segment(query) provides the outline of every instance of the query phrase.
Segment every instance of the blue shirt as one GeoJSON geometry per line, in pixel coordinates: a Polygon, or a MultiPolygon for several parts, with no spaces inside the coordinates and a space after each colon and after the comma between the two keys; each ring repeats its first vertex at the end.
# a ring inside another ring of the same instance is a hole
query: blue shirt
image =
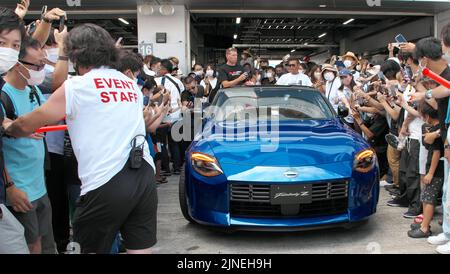
{"type": "MultiPolygon", "coordinates": [[[[26,193],[30,202],[37,200],[47,193],[45,185],[44,174],[44,166],[45,150],[43,140],[36,140],[29,138],[9,138],[3,137],[3,149],[5,165],[11,178],[17,187],[26,193]]],[[[30,96],[31,88],[27,87],[23,90],[18,90],[6,82],[2,90],[8,94],[13,104],[16,116],[21,116],[30,112],[39,107],[37,100],[31,103],[30,96]]],[[[42,105],[45,100],[40,90],[37,87],[37,92],[42,105]]],[[[2,106],[3,114],[5,111],[2,106]]]]}

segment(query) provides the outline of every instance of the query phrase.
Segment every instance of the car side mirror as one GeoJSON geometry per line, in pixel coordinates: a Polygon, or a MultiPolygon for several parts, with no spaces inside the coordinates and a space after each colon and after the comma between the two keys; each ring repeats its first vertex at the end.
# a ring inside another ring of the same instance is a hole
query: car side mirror
{"type": "Polygon", "coordinates": [[[343,118],[347,117],[349,113],[349,109],[345,106],[338,106],[338,116],[339,118],[343,118]]]}

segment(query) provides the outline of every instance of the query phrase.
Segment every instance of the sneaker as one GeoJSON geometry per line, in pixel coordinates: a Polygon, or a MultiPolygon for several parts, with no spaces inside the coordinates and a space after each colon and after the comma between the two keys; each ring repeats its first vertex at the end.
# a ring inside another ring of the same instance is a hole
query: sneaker
{"type": "Polygon", "coordinates": [[[398,189],[398,187],[392,184],[390,184],[386,182],[388,184],[384,186],[385,190],[390,191],[394,189],[398,189]]]}
{"type": "Polygon", "coordinates": [[[170,176],[173,174],[169,171],[162,171],[161,174],[163,176],[170,176]]]}
{"type": "Polygon", "coordinates": [[[430,228],[427,232],[423,232],[420,228],[412,230],[411,230],[407,233],[409,237],[414,238],[427,238],[431,235],[431,231],[430,228]]]}
{"type": "Polygon", "coordinates": [[[434,245],[443,245],[449,242],[450,242],[450,238],[449,238],[444,234],[446,233],[441,233],[436,236],[432,236],[427,239],[428,243],[434,245]]]}
{"type": "Polygon", "coordinates": [[[389,191],[389,193],[391,196],[395,196],[396,197],[401,196],[401,193],[399,189],[393,189],[389,191]]]}
{"type": "Polygon", "coordinates": [[[385,136],[386,142],[394,148],[398,149],[399,143],[399,138],[396,136],[390,133],[385,136]]]}
{"type": "Polygon", "coordinates": [[[450,254],[450,242],[447,243],[443,245],[439,245],[436,249],[437,252],[441,254],[450,254]]]}
{"type": "Polygon", "coordinates": [[[404,203],[400,200],[398,199],[393,199],[387,202],[388,207],[389,206],[394,207],[406,207],[407,209],[408,205],[409,204],[404,203]]]}
{"type": "Polygon", "coordinates": [[[408,210],[407,212],[403,214],[403,217],[409,219],[413,219],[419,216],[421,214],[418,214],[414,212],[412,212],[408,210]]]}

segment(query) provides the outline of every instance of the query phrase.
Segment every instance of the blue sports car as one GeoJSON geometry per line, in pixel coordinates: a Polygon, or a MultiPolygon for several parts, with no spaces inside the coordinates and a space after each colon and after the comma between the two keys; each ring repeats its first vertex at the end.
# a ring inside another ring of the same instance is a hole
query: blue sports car
{"type": "Polygon", "coordinates": [[[330,104],[320,92],[311,88],[296,86],[269,86],[263,87],[243,87],[220,90],[208,110],[204,113],[203,126],[186,152],[186,163],[179,182],[179,194],[181,211],[189,222],[239,230],[301,230],[337,226],[351,227],[360,223],[376,212],[379,194],[379,172],[376,154],[365,140],[342,121],[347,114],[343,112],[338,115],[330,104]]]}

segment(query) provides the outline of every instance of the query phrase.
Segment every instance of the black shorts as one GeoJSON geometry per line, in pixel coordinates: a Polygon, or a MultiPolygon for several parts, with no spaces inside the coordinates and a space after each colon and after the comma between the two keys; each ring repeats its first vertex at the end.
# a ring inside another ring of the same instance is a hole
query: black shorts
{"type": "Polygon", "coordinates": [[[73,225],[74,241],[79,244],[82,253],[110,253],[114,239],[120,231],[124,241],[125,249],[136,250],[149,248],[156,243],[157,206],[158,200],[153,168],[144,160],[140,169],[130,169],[128,161],[123,169],[108,182],[101,187],[87,193],[79,198],[76,208],[73,225]]]}

